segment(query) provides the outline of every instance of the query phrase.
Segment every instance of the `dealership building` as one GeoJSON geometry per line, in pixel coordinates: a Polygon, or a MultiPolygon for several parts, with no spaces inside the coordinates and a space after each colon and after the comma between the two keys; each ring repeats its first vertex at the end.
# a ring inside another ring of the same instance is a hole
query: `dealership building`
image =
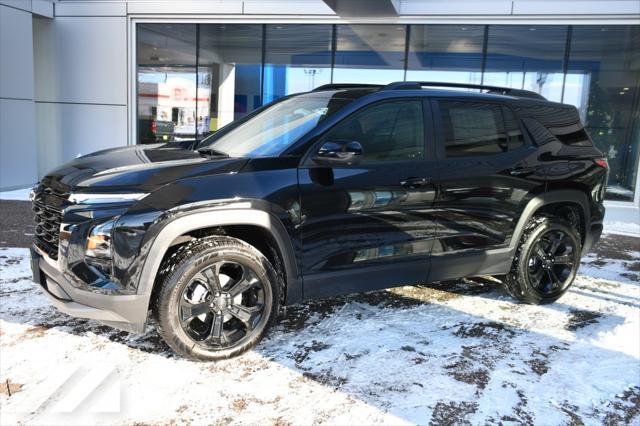
{"type": "Polygon", "coordinates": [[[128,145],[203,138],[224,125],[281,96],[307,90],[329,83],[385,83],[408,80],[481,84],[533,90],[554,101],[575,105],[596,145],[606,154],[611,169],[606,199],[608,228],[640,233],[640,176],[638,169],[640,146],[640,0],[236,0],[186,1],[0,0],[0,191],[30,186],[49,170],[77,156],[97,150],[128,145]]]}

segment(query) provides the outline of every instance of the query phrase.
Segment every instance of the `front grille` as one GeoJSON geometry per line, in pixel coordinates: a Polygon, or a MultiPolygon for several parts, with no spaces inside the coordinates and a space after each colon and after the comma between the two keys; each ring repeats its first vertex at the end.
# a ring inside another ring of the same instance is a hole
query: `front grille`
{"type": "Polygon", "coordinates": [[[35,222],[34,241],[35,245],[49,255],[50,258],[57,260],[58,256],[59,238],[60,225],[62,216],[62,205],[68,194],[56,191],[50,187],[40,183],[34,192],[34,197],[32,207],[35,214],[35,222]]]}

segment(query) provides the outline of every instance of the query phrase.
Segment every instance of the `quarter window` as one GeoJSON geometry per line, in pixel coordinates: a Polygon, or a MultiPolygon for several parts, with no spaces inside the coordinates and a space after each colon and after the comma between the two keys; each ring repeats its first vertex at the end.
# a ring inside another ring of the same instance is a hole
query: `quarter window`
{"type": "MultiPolygon", "coordinates": [[[[497,154],[508,151],[508,141],[502,116],[502,109],[499,105],[465,102],[441,101],[440,106],[446,157],[464,157],[497,154]]],[[[518,136],[514,134],[516,141],[518,136]]]]}
{"type": "Polygon", "coordinates": [[[356,113],[339,124],[326,135],[324,141],[357,141],[363,146],[363,161],[392,161],[422,159],[424,155],[424,134],[422,100],[403,100],[382,103],[374,105],[356,113]]]}

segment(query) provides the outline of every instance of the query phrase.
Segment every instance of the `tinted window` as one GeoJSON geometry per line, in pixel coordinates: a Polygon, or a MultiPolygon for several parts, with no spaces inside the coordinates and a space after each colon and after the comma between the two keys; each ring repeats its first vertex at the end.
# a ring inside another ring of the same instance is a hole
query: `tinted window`
{"type": "Polygon", "coordinates": [[[463,102],[442,101],[440,104],[446,157],[460,157],[495,154],[507,151],[507,142],[504,130],[501,107],[497,105],[463,102]]]}
{"type": "Polygon", "coordinates": [[[508,140],[508,149],[513,150],[518,148],[524,145],[524,140],[522,132],[517,120],[513,112],[509,108],[503,107],[504,119],[504,125],[508,140]]]}
{"type": "Polygon", "coordinates": [[[559,140],[565,144],[569,145],[580,146],[592,146],[590,139],[584,129],[580,128],[572,132],[564,133],[557,133],[556,136],[559,140]]]}
{"type": "Polygon", "coordinates": [[[324,140],[339,141],[359,141],[363,148],[363,160],[375,161],[406,160],[419,159],[423,158],[423,147],[424,143],[422,102],[418,100],[386,102],[369,107],[356,113],[351,117],[346,119],[327,134],[324,140]]]}
{"type": "MultiPolygon", "coordinates": [[[[545,128],[547,132],[553,136],[551,140],[558,140],[567,145],[582,146],[592,146],[591,140],[585,131],[581,123],[577,110],[570,107],[565,107],[561,108],[544,106],[522,108],[520,113],[525,115],[528,122],[532,119],[539,124],[526,124],[527,128],[532,127],[541,126],[545,128]]],[[[538,145],[551,141],[547,136],[540,139],[535,138],[538,145]]]]}

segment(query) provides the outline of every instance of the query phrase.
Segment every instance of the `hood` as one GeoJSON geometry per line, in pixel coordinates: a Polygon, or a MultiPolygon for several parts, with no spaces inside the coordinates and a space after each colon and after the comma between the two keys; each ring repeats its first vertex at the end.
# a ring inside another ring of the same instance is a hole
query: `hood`
{"type": "Polygon", "coordinates": [[[43,180],[47,185],[62,193],[71,192],[76,190],[85,191],[107,192],[116,189],[128,192],[142,191],[149,192],[174,181],[185,178],[206,175],[238,172],[248,160],[240,158],[206,158],[197,152],[181,148],[171,144],[153,144],[103,150],[76,159],[59,167],[47,175],[43,180]]]}

